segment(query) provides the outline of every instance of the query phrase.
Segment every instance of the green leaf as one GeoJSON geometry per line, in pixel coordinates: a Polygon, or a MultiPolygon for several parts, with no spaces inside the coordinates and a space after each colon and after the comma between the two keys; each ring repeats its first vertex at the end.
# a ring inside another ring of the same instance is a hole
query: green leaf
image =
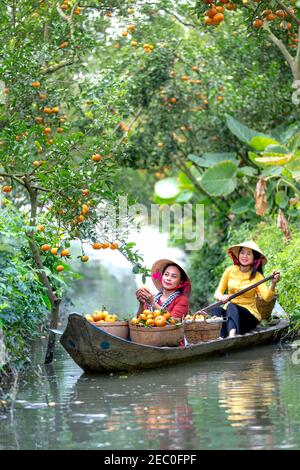
{"type": "Polygon", "coordinates": [[[282,209],[283,209],[288,206],[289,199],[285,192],[283,191],[279,191],[276,193],[275,200],[276,204],[282,209]]]}
{"type": "Polygon", "coordinates": [[[249,166],[245,166],[243,167],[239,167],[237,173],[238,176],[253,176],[257,175],[257,169],[254,168],[249,166]]]}
{"type": "Polygon", "coordinates": [[[281,145],[275,144],[270,144],[272,145],[268,145],[264,150],[264,153],[269,152],[273,154],[273,153],[278,154],[285,154],[289,153],[289,150],[285,147],[281,145]]]}
{"type": "Polygon", "coordinates": [[[248,211],[253,203],[253,198],[252,198],[248,196],[244,196],[246,197],[242,197],[236,201],[235,202],[231,207],[231,212],[235,214],[242,214],[248,211]]]}
{"type": "Polygon", "coordinates": [[[168,199],[176,197],[179,194],[180,190],[178,185],[178,181],[177,179],[172,177],[168,177],[159,181],[155,184],[155,192],[158,197],[162,199],[168,199]]]}
{"type": "Polygon", "coordinates": [[[139,264],[137,264],[133,266],[132,271],[134,274],[138,274],[140,271],[140,269],[141,265],[139,264]]]}
{"type": "Polygon", "coordinates": [[[184,189],[190,191],[194,191],[195,189],[195,188],[193,184],[186,174],[182,172],[179,172],[178,177],[179,184],[179,188],[180,190],[184,189]]]}
{"type": "Polygon", "coordinates": [[[162,204],[172,205],[175,201],[176,198],[170,198],[166,199],[158,197],[155,193],[153,197],[153,202],[156,204],[164,205],[162,204]]]}
{"type": "Polygon", "coordinates": [[[262,151],[266,149],[265,148],[271,145],[275,146],[279,146],[279,143],[275,140],[270,137],[266,136],[254,136],[256,137],[252,137],[252,138],[248,144],[256,150],[258,151],[262,151]]]}
{"type": "Polygon", "coordinates": [[[261,176],[265,177],[274,176],[280,176],[282,174],[283,168],[283,167],[279,166],[281,167],[270,167],[265,169],[261,172],[261,176]]]}
{"type": "Polygon", "coordinates": [[[290,161],[293,156],[292,154],[282,155],[281,156],[275,155],[268,155],[264,154],[264,156],[255,158],[255,162],[262,165],[279,166],[284,165],[290,161]]]}
{"type": "Polygon", "coordinates": [[[197,165],[201,167],[211,167],[222,161],[229,160],[238,165],[239,164],[239,160],[237,160],[237,156],[236,153],[232,152],[225,152],[221,153],[206,153],[201,156],[201,157],[193,155],[192,154],[188,156],[189,159],[197,165]]]}
{"type": "Polygon", "coordinates": [[[134,242],[130,242],[126,244],[125,247],[126,248],[131,248],[135,246],[137,244],[134,242]]]}
{"type": "Polygon", "coordinates": [[[46,295],[42,295],[42,298],[44,303],[48,310],[49,309],[50,311],[51,307],[51,303],[48,296],[46,295]]]}
{"type": "Polygon", "coordinates": [[[300,123],[296,122],[287,127],[285,123],[277,127],[271,131],[271,135],[278,141],[284,144],[284,143],[288,143],[288,142],[295,134],[299,129],[300,127],[300,123]]]}
{"type": "Polygon", "coordinates": [[[187,191],[183,190],[175,199],[175,202],[178,203],[185,203],[191,200],[193,197],[195,193],[192,191],[187,191]]]}
{"type": "Polygon", "coordinates": [[[229,161],[223,161],[205,171],[201,179],[201,185],[206,192],[213,196],[222,196],[227,195],[233,192],[236,187],[237,183],[236,174],[237,170],[237,166],[233,162],[229,161]]]}
{"type": "Polygon", "coordinates": [[[237,138],[243,142],[248,144],[254,136],[255,137],[259,136],[263,136],[265,135],[257,131],[251,129],[246,126],[231,116],[230,115],[226,115],[226,119],[227,125],[229,129],[237,138]]]}

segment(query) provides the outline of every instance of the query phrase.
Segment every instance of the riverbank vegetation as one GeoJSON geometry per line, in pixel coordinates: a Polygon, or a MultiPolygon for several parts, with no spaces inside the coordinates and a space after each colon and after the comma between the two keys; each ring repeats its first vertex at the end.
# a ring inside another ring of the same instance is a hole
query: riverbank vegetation
{"type": "MultiPolygon", "coordinates": [[[[146,205],[201,204],[205,207],[205,244],[199,252],[187,252],[194,287],[193,306],[204,304],[210,299],[226,260],[225,250],[229,243],[252,237],[269,256],[268,272],[281,269],[280,301],[299,327],[299,266],[298,262],[300,197],[299,108],[292,99],[294,81],[299,76],[296,61],[300,9],[287,0],[282,13],[276,13],[277,1],[245,2],[218,2],[219,21],[211,25],[212,11],[206,14],[209,2],[160,0],[154,3],[133,1],[85,1],[23,0],[0,6],[1,72],[0,131],[1,225],[1,264],[0,315],[6,346],[12,360],[26,357],[26,341],[43,324],[56,329],[64,286],[73,276],[68,262],[72,257],[71,240],[79,240],[82,246],[81,261],[88,268],[88,258],[84,250],[87,243],[98,249],[120,250],[131,263],[134,273],[148,274],[141,256],[127,237],[134,220],[127,216],[114,228],[110,221],[108,207],[118,213],[118,198],[125,195],[129,205],[139,202],[146,205]],[[264,12],[268,6],[275,17],[272,21],[264,12]]],[[[46,358],[49,362],[53,356],[54,338],[50,334],[46,358]]],[[[185,247],[182,239],[176,244],[185,247]]]]}

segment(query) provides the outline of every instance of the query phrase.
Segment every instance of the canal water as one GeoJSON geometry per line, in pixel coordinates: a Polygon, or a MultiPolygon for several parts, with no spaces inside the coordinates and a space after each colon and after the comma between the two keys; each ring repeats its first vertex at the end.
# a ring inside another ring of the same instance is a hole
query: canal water
{"type": "MultiPolygon", "coordinates": [[[[10,410],[0,412],[0,449],[82,449],[125,450],[144,449],[148,450],[233,449],[300,449],[300,366],[292,363],[290,349],[273,346],[265,346],[203,361],[146,371],[105,375],[88,375],[83,372],[58,345],[54,363],[50,366],[36,366],[20,378],[15,402],[10,410]]],[[[35,358],[36,364],[42,361],[41,350],[37,350],[35,358]]]]}
{"type": "MultiPolygon", "coordinates": [[[[46,342],[44,337],[35,347],[31,366],[20,376],[11,393],[12,402],[8,408],[0,407],[0,449],[72,449],[133,450],[138,449],[153,450],[250,449],[300,449],[300,367],[292,359],[293,350],[284,345],[265,346],[181,365],[131,373],[118,373],[107,375],[87,375],[77,366],[58,342],[53,364],[47,367],[43,364],[46,342]]],[[[137,307],[135,297],[136,280],[127,265],[120,265],[106,254],[107,260],[92,260],[82,279],[75,280],[68,291],[68,300],[64,305],[65,312],[78,311],[86,314],[104,305],[113,313],[120,313],[122,317],[135,313],[137,307]]],[[[166,256],[180,260],[181,253],[169,252],[166,256]]],[[[154,253],[154,259],[162,257],[160,253],[154,253]]]]}

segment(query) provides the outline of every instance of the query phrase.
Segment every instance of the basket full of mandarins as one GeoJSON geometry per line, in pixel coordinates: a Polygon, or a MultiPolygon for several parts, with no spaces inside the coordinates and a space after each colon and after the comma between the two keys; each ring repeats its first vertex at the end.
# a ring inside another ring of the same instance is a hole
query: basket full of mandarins
{"type": "Polygon", "coordinates": [[[96,310],[91,314],[85,315],[85,317],[88,321],[94,325],[115,336],[120,337],[124,339],[128,339],[129,333],[128,321],[119,320],[116,314],[110,314],[105,310],[99,311],[101,310],[96,310]]]}
{"type": "Polygon", "coordinates": [[[220,335],[221,328],[223,319],[215,316],[211,317],[204,313],[203,314],[187,315],[184,320],[184,331],[187,342],[191,344],[195,344],[201,342],[205,342],[217,339],[220,335]]]}
{"type": "Polygon", "coordinates": [[[172,318],[169,312],[161,310],[156,310],[152,312],[149,310],[145,310],[139,316],[131,319],[129,326],[131,341],[141,344],[160,347],[169,346],[178,346],[184,337],[184,331],[183,324],[178,319],[172,318]]]}

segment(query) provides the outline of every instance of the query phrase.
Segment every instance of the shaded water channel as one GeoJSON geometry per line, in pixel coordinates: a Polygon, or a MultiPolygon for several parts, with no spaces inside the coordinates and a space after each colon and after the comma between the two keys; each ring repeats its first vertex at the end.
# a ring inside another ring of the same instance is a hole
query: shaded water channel
{"type": "MultiPolygon", "coordinates": [[[[41,371],[35,370],[21,379],[16,401],[13,410],[1,415],[0,426],[0,449],[103,449],[107,450],[126,449],[166,450],[187,449],[300,449],[300,367],[292,364],[290,350],[271,346],[264,346],[251,351],[237,352],[227,356],[189,364],[127,374],[87,375],[78,368],[59,346],[53,366],[42,366],[41,371]]],[[[42,357],[38,353],[36,360],[42,357]]]]}
{"type": "MultiPolygon", "coordinates": [[[[292,363],[290,349],[278,345],[266,346],[182,365],[132,373],[101,375],[86,375],[75,363],[58,343],[54,363],[50,366],[43,366],[45,339],[34,349],[33,366],[20,377],[15,401],[9,411],[0,410],[0,449],[88,449],[123,450],[144,449],[148,450],[233,449],[300,449],[300,366],[292,363]]],[[[92,262],[83,280],[75,281],[69,292],[73,305],[66,305],[65,310],[87,313],[105,304],[113,314],[122,312],[125,316],[136,311],[135,286],[132,274],[125,270],[120,277],[110,269],[106,269],[97,262],[92,262]]]]}

